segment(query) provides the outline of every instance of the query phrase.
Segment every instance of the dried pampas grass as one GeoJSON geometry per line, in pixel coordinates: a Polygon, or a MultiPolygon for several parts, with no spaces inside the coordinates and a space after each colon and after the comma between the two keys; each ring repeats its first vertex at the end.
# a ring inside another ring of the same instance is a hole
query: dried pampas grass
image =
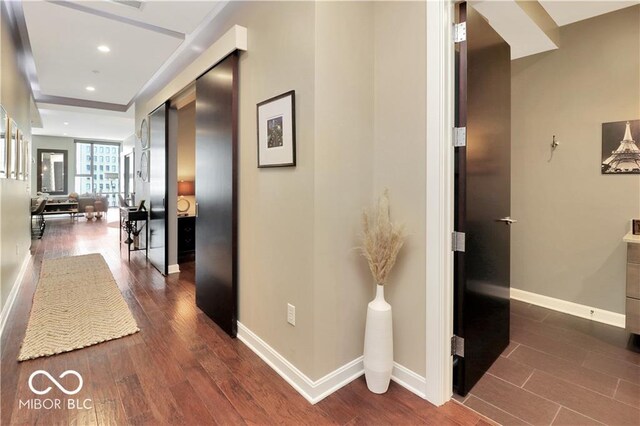
{"type": "Polygon", "coordinates": [[[369,268],[376,283],[382,285],[386,284],[388,276],[396,261],[397,256],[404,243],[405,239],[404,226],[390,222],[388,190],[386,188],[378,201],[377,209],[370,214],[366,210],[363,214],[363,228],[361,252],[368,262],[369,268]]]}

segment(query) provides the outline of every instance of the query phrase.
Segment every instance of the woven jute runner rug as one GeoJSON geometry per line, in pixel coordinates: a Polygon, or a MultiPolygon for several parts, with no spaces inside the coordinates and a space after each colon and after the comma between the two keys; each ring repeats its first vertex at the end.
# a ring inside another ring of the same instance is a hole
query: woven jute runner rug
{"type": "Polygon", "coordinates": [[[102,255],[98,254],[84,255],[44,260],[35,293],[27,329],[18,358],[21,361],[67,352],[133,334],[139,331],[137,324],[122,295],[102,255]]]}

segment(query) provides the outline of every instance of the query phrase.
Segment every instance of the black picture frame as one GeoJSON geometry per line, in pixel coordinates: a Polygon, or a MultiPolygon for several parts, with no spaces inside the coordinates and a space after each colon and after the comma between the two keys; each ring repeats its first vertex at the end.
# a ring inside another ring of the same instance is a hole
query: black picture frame
{"type": "Polygon", "coordinates": [[[602,148],[601,175],[617,175],[640,174],[640,155],[633,152],[629,154],[629,147],[637,148],[640,143],[640,119],[602,123],[602,148]],[[630,155],[635,156],[635,160],[629,157],[630,155]],[[627,148],[621,145],[626,144],[627,148]]]}
{"type": "Polygon", "coordinates": [[[41,192],[45,192],[51,195],[64,195],[68,194],[68,150],[52,149],[43,148],[37,150],[37,191],[41,192]],[[42,191],[42,154],[47,153],[63,154],[63,172],[64,176],[63,183],[63,191],[42,191]]]}
{"type": "Polygon", "coordinates": [[[295,90],[291,90],[263,101],[257,104],[256,108],[257,126],[257,163],[258,168],[296,167],[296,135],[295,112],[295,90]],[[282,127],[278,133],[278,139],[279,145],[266,148],[269,141],[269,136],[260,131],[267,129],[269,120],[272,122],[278,119],[282,127]],[[275,102],[285,100],[290,99],[289,105],[285,103],[279,102],[283,107],[278,111],[282,113],[276,117],[261,117],[261,112],[263,112],[269,107],[273,107],[275,102]],[[288,158],[282,162],[275,159],[265,158],[264,153],[266,149],[277,148],[283,147],[282,157],[288,158]],[[263,151],[263,155],[261,157],[261,151],[263,151]]]}

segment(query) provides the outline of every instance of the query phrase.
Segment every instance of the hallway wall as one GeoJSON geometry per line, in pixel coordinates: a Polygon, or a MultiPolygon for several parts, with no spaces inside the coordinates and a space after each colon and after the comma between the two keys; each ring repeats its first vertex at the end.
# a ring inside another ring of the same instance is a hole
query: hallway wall
{"type": "Polygon", "coordinates": [[[621,239],[630,229],[630,219],[640,217],[640,175],[602,175],[600,170],[602,123],[607,122],[640,119],[640,6],[635,6],[560,28],[561,45],[559,49],[512,62],[512,216],[519,221],[512,229],[512,287],[539,294],[624,314],[626,245],[621,239]],[[551,158],[550,144],[554,133],[561,144],[551,158]]]}
{"type": "MultiPolygon", "coordinates": [[[[240,54],[239,76],[240,240],[239,320],[313,381],[362,355],[366,306],[375,293],[365,260],[358,252],[362,208],[371,206],[384,187],[390,187],[393,220],[407,224],[409,239],[392,276],[388,297],[394,308],[395,357],[398,362],[422,376],[425,372],[425,323],[424,276],[425,176],[424,165],[425,67],[426,37],[414,37],[424,33],[425,4],[409,2],[230,2],[217,19],[221,35],[234,24],[248,28],[248,51],[240,54]],[[293,168],[258,169],[256,149],[256,103],[292,89],[296,90],[297,166],[293,168]],[[296,327],[286,324],[287,302],[296,306],[296,327]],[[399,55],[400,49],[408,49],[413,54],[399,55]]],[[[136,123],[154,107],[147,98],[136,104],[136,123]]],[[[175,88],[160,92],[166,99],[174,95],[175,88]]],[[[148,98],[158,100],[157,92],[148,98]]]]}
{"type": "MultiPolygon", "coordinates": [[[[30,240],[30,197],[29,182],[10,179],[0,179],[0,303],[3,308],[18,276],[25,257],[29,254],[30,240]]],[[[0,102],[19,127],[24,133],[27,140],[31,140],[31,113],[32,95],[22,64],[18,62],[17,42],[11,31],[7,13],[7,5],[3,2],[0,6],[0,102]]]]}

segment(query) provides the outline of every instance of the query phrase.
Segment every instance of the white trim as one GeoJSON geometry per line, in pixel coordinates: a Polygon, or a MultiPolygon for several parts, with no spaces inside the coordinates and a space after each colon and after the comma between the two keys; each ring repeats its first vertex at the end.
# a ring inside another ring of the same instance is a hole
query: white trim
{"type": "Polygon", "coordinates": [[[425,397],[424,389],[426,388],[426,379],[418,374],[395,362],[394,363],[391,380],[392,380],[401,386],[424,399],[425,397]]]}
{"type": "Polygon", "coordinates": [[[362,355],[318,380],[314,381],[307,376],[254,333],[238,321],[238,330],[237,337],[272,368],[310,403],[314,404],[364,374],[363,359],[362,355]]]}
{"type": "MultiPolygon", "coordinates": [[[[248,46],[247,35],[247,28],[237,25],[233,25],[201,54],[187,65],[173,78],[164,84],[162,79],[153,76],[148,85],[135,96],[136,109],[142,108],[142,114],[147,114],[173,96],[181,91],[214,65],[236,50],[246,51],[248,46]]],[[[170,64],[172,58],[165,63],[170,64]]],[[[140,115],[138,110],[136,116],[140,115]]],[[[155,74],[159,75],[160,71],[155,74]]]]}
{"type": "MultiPolygon", "coordinates": [[[[363,357],[361,356],[342,366],[321,378],[315,381],[311,379],[244,325],[238,321],[238,330],[237,337],[255,353],[310,403],[315,404],[331,394],[364,374],[363,357]]],[[[426,379],[418,374],[399,364],[394,362],[391,380],[410,391],[423,398],[425,397],[423,390],[426,384],[426,379]]]]}
{"type": "Polygon", "coordinates": [[[593,307],[546,296],[514,288],[511,288],[511,299],[517,300],[575,316],[618,327],[625,328],[625,315],[593,307]]]}
{"type": "Polygon", "coordinates": [[[180,269],[179,264],[174,264],[172,265],[168,265],[168,274],[171,274],[180,273],[180,269]]]}
{"type": "Polygon", "coordinates": [[[9,294],[0,314],[0,336],[2,336],[4,332],[11,310],[16,300],[26,272],[29,262],[31,258],[31,253],[27,252],[24,259],[19,272],[9,294]]]}
{"type": "Polygon", "coordinates": [[[454,95],[453,89],[454,71],[454,46],[452,38],[453,4],[452,0],[428,1],[426,8],[427,35],[427,132],[426,167],[427,177],[426,200],[427,207],[426,228],[426,377],[423,393],[426,400],[439,407],[450,399],[452,394],[452,358],[450,354],[450,340],[453,330],[453,259],[450,245],[453,228],[453,150],[452,142],[454,95]]]}

